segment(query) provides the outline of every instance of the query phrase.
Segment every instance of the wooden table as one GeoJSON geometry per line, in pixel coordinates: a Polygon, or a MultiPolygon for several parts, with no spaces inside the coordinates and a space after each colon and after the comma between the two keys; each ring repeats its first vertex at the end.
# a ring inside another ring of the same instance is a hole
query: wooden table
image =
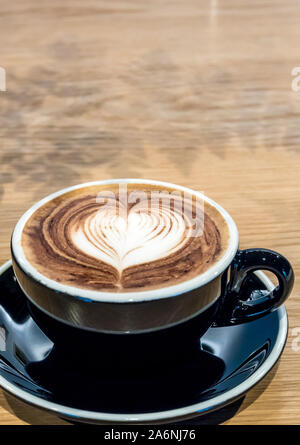
{"type": "MultiPolygon", "coordinates": [[[[9,243],[11,231],[21,214],[36,200],[63,187],[91,180],[124,177],[153,178],[185,185],[204,192],[219,202],[232,214],[240,229],[240,247],[264,247],[278,250],[290,259],[297,275],[300,271],[300,146],[300,92],[293,91],[291,70],[300,65],[299,47],[300,31],[299,23],[300,5],[299,0],[249,0],[161,1],[115,0],[57,1],[17,0],[13,2],[0,0],[0,66],[6,69],[7,92],[0,92],[0,262],[10,258],[9,243]]],[[[290,335],[279,366],[262,382],[249,393],[233,417],[215,415],[213,422],[232,424],[294,424],[300,422],[300,349],[295,328],[300,327],[299,281],[287,304],[290,326],[290,335]]],[[[52,416],[14,401],[0,390],[0,424],[56,424],[64,422],[52,416]]]]}

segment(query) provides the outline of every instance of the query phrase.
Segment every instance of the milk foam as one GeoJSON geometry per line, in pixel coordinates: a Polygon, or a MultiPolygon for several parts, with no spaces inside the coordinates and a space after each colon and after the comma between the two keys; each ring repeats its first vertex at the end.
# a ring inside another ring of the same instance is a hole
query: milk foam
{"type": "Polygon", "coordinates": [[[194,277],[204,272],[220,258],[228,241],[228,230],[223,218],[215,209],[206,203],[205,207],[190,195],[175,194],[173,189],[159,190],[159,199],[152,199],[152,193],[157,193],[157,188],[142,184],[139,189],[134,185],[128,185],[128,201],[117,185],[114,189],[105,189],[101,186],[89,187],[60,196],[37,209],[27,222],[22,234],[22,245],[27,258],[37,270],[51,279],[80,288],[116,292],[125,292],[129,290],[154,289],[178,283],[194,277]]]}
{"type": "Polygon", "coordinates": [[[73,228],[70,234],[72,242],[76,247],[86,254],[111,265],[120,272],[128,267],[157,260],[167,256],[181,248],[184,244],[187,238],[190,229],[187,225],[183,215],[169,208],[157,209],[152,209],[150,215],[147,211],[131,209],[127,215],[118,215],[111,209],[104,208],[89,217],[79,226],[73,228]]]}

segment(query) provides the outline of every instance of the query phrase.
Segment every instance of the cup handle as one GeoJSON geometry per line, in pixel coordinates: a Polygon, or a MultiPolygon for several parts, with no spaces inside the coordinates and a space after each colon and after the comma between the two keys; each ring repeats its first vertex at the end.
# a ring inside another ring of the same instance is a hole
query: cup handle
{"type": "Polygon", "coordinates": [[[220,315],[217,319],[217,326],[243,323],[263,316],[280,306],[288,297],[293,287],[294,281],[294,272],[288,260],[277,252],[271,250],[259,248],[238,251],[231,265],[230,279],[226,289],[224,301],[220,315]],[[261,269],[270,271],[275,274],[278,280],[278,285],[272,291],[266,290],[257,290],[252,292],[250,297],[246,300],[242,299],[243,295],[242,288],[248,274],[261,269]]]}

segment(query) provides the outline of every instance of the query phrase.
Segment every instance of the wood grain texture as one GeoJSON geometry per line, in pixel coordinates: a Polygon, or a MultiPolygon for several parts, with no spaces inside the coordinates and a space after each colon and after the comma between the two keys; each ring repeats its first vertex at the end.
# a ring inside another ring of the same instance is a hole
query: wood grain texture
{"type": "MultiPolygon", "coordinates": [[[[0,94],[0,263],[10,258],[9,243],[12,228],[24,211],[36,200],[63,187],[91,180],[122,177],[134,177],[165,180],[201,190],[224,206],[233,216],[239,226],[241,247],[265,247],[280,251],[290,259],[298,276],[300,269],[300,124],[300,94],[291,90],[291,68],[299,66],[300,4],[298,0],[223,0],[188,1],[166,0],[139,1],[135,0],[40,1],[34,0],[9,2],[0,0],[0,64],[7,72],[7,91],[0,94]]],[[[227,420],[216,417],[214,421],[232,424],[300,424],[300,355],[293,329],[300,326],[299,284],[298,280],[287,304],[290,326],[290,336],[277,370],[249,393],[235,415],[227,420]]],[[[55,417],[12,401],[0,391],[0,424],[61,423],[55,417]]]]}

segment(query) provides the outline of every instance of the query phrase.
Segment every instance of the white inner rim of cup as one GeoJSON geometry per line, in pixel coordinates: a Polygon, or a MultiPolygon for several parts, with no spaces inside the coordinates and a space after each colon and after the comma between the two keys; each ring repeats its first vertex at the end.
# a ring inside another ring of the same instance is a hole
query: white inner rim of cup
{"type": "Polygon", "coordinates": [[[229,214],[218,204],[201,193],[185,187],[170,183],[151,180],[122,178],[121,179],[97,181],[86,183],[63,189],[46,197],[35,204],[22,216],[15,227],[12,237],[12,249],[17,262],[24,272],[32,277],[37,281],[47,287],[55,290],[75,297],[93,301],[99,301],[115,303],[126,302],[136,302],[166,298],[175,296],[190,291],[206,284],[222,273],[230,264],[238,248],[238,231],[235,223],[229,214]],[[22,233],[25,225],[28,220],[35,211],[49,201],[57,197],[70,191],[96,185],[119,184],[117,183],[143,184],[156,185],[189,193],[203,199],[216,209],[223,217],[227,224],[229,231],[229,238],[226,250],[221,258],[205,272],[189,280],[173,285],[156,289],[126,292],[109,292],[89,290],[60,283],[48,278],[37,270],[26,258],[22,245],[22,233]]]}

